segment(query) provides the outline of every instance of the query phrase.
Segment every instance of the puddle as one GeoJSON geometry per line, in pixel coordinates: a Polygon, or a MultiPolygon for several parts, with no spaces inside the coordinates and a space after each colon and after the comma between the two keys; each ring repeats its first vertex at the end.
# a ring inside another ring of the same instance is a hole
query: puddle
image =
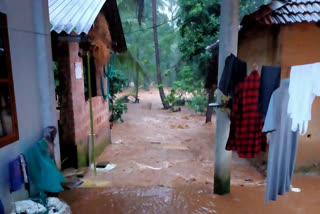
{"type": "Polygon", "coordinates": [[[211,213],[228,214],[268,214],[272,213],[277,214],[318,214],[320,207],[320,187],[319,189],[320,177],[294,176],[294,184],[304,190],[300,193],[289,192],[284,196],[279,196],[277,202],[271,202],[267,205],[264,204],[265,186],[259,186],[246,187],[236,186],[231,186],[231,193],[224,196],[212,195],[212,186],[205,187],[196,185],[187,185],[171,188],[166,186],[144,187],[133,186],[129,187],[112,187],[102,188],[76,189],[62,193],[60,197],[71,206],[73,213],[82,214],[93,213],[132,214],[136,213],[177,214],[207,214],[211,213]]]}
{"type": "Polygon", "coordinates": [[[92,169],[84,176],[82,187],[61,193],[61,198],[71,206],[73,213],[80,214],[101,214],[105,213],[120,214],[152,213],[159,214],[203,214],[208,213],[231,214],[320,214],[320,178],[308,176],[294,176],[293,185],[301,189],[301,193],[296,193],[294,189],[283,197],[279,197],[277,202],[271,202],[267,205],[264,204],[265,190],[265,181],[263,175],[250,165],[247,160],[240,159],[236,156],[232,156],[231,187],[231,194],[223,196],[213,195],[214,159],[215,117],[212,123],[204,125],[204,116],[192,115],[191,111],[183,107],[181,112],[171,113],[163,110],[157,91],[152,88],[152,93],[141,90],[140,97],[140,104],[128,105],[128,114],[123,115],[124,123],[115,123],[113,130],[113,141],[116,145],[108,145],[101,156],[97,158],[97,162],[111,161],[117,167],[105,173],[100,173],[95,177],[92,169]],[[148,103],[152,103],[152,109],[147,110],[143,107],[148,103]],[[143,121],[144,117],[149,119],[143,121]]]}

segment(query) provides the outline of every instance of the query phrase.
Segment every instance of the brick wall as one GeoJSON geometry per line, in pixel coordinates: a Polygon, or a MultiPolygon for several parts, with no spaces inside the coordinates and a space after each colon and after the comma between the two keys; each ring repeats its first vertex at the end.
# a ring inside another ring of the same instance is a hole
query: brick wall
{"type": "MultiPolygon", "coordinates": [[[[253,69],[253,64],[256,63],[259,68],[259,73],[263,65],[268,65],[281,66],[281,61],[280,36],[280,26],[272,26],[268,27],[262,26],[256,26],[250,29],[243,29],[239,32],[238,53],[238,57],[242,59],[247,62],[248,70],[248,75],[253,69]]],[[[250,163],[258,169],[261,173],[266,174],[267,163],[268,153],[260,153],[257,158],[249,159],[250,163]]]]}
{"type": "MultiPolygon", "coordinates": [[[[282,41],[282,52],[281,56],[282,60],[282,78],[286,78],[289,77],[290,67],[293,65],[297,65],[318,62],[320,62],[320,27],[313,23],[299,23],[295,24],[289,24],[284,26],[281,31],[282,41]]],[[[318,96],[312,106],[312,119],[309,125],[307,135],[299,137],[299,144],[298,151],[296,168],[309,167],[320,164],[320,134],[319,130],[320,124],[320,99],[318,96]]]]}
{"type": "MultiPolygon", "coordinates": [[[[81,166],[87,165],[88,161],[88,137],[90,133],[90,120],[89,101],[85,101],[84,86],[84,81],[83,74],[81,79],[76,79],[75,70],[75,63],[82,63],[82,59],[79,55],[79,45],[76,43],[65,43],[58,46],[60,47],[57,53],[58,57],[58,68],[63,80],[62,89],[60,119],[61,145],[61,150],[63,158],[69,158],[70,163],[66,164],[67,167],[76,166],[75,161],[81,166]]],[[[100,152],[109,141],[109,111],[108,102],[100,95],[102,94],[100,84],[100,74],[103,70],[102,66],[96,66],[96,77],[90,77],[96,79],[97,89],[97,96],[92,98],[93,115],[94,125],[94,132],[96,136],[95,148],[96,146],[100,152]]],[[[107,81],[104,79],[104,87],[106,91],[107,81]]]]}
{"type": "MultiPolygon", "coordinates": [[[[282,79],[289,77],[291,66],[316,62],[320,62],[320,28],[314,23],[300,23],[296,24],[291,24],[281,25],[280,29],[276,29],[280,26],[256,28],[249,30],[245,29],[240,32],[239,39],[239,45],[238,56],[248,62],[249,70],[253,62],[257,62],[260,68],[263,65],[281,65],[282,69],[282,79]]],[[[320,166],[320,158],[319,154],[320,150],[320,134],[319,130],[320,122],[320,98],[318,97],[313,104],[312,111],[312,117],[307,134],[299,137],[299,144],[296,165],[296,169],[307,168],[311,168],[314,166],[320,166]]],[[[258,162],[265,162],[266,156],[254,161],[258,165],[262,165],[258,162]]]]}
{"type": "Polygon", "coordinates": [[[279,35],[279,26],[272,26],[270,27],[258,27],[250,29],[245,29],[240,31],[239,35],[238,56],[247,62],[248,72],[252,71],[253,69],[252,65],[255,63],[259,66],[259,71],[263,65],[276,65],[280,66],[281,62],[280,56],[279,35]]]}

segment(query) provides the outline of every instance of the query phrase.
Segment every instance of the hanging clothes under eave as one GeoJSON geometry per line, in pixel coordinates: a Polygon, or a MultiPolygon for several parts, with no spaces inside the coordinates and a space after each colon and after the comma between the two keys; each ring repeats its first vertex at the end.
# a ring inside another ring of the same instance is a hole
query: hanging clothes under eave
{"type": "Polygon", "coordinates": [[[232,98],[231,99],[228,106],[231,110],[235,97],[235,93],[237,85],[245,79],[247,75],[247,63],[243,61],[231,53],[226,59],[225,64],[225,65],[221,78],[219,82],[218,88],[222,91],[225,96],[229,96],[232,98]]]}
{"type": "Polygon", "coordinates": [[[289,99],[289,95],[288,91],[289,87],[289,78],[281,81],[280,87],[273,94],[271,98],[266,117],[263,132],[269,132],[269,148],[267,170],[267,179],[265,199],[267,204],[269,200],[277,200],[277,195],[284,195],[285,193],[290,191],[290,188],[294,171],[298,142],[298,133],[291,130],[292,120],[287,114],[287,110],[289,99]]]}
{"type": "Polygon", "coordinates": [[[292,120],[292,131],[299,131],[300,135],[304,135],[307,131],[308,127],[308,123],[311,119],[312,104],[316,96],[320,96],[320,83],[319,85],[320,77],[320,63],[312,63],[314,64],[309,64],[294,66],[291,68],[290,77],[289,94],[288,113],[292,120]]]}
{"type": "Polygon", "coordinates": [[[236,98],[233,105],[231,117],[230,135],[226,146],[226,150],[230,150],[237,151],[239,157],[244,158],[253,158],[257,156],[261,151],[264,152],[267,150],[267,141],[266,134],[261,132],[263,127],[263,121],[261,115],[258,110],[258,98],[260,83],[260,77],[258,71],[255,70],[242,82],[238,86],[235,95],[236,98]]]}

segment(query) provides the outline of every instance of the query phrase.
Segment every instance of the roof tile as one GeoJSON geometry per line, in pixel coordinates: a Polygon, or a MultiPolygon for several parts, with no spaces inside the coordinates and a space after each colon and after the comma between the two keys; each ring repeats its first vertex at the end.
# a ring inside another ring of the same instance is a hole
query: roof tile
{"type": "Polygon", "coordinates": [[[263,6],[257,11],[243,18],[242,24],[246,24],[246,23],[254,21],[258,21],[259,23],[268,25],[275,24],[281,24],[301,22],[320,22],[320,0],[289,0],[288,2],[284,3],[280,1],[273,1],[268,5],[263,6]]]}

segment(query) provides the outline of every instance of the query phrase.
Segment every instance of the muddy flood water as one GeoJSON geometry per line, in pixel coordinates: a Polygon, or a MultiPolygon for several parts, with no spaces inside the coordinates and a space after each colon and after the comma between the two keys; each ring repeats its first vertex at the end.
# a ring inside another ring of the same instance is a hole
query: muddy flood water
{"type": "Polygon", "coordinates": [[[284,196],[279,196],[278,201],[264,205],[265,179],[263,175],[245,159],[240,159],[233,153],[232,168],[231,193],[224,196],[218,196],[213,194],[215,119],[209,124],[204,124],[204,117],[197,115],[187,108],[183,107],[181,112],[174,113],[162,110],[159,96],[157,90],[140,91],[140,104],[128,104],[128,112],[123,118],[125,123],[118,123],[114,125],[112,133],[112,145],[108,146],[96,162],[109,162],[117,165],[114,169],[107,171],[98,171],[96,177],[91,169],[84,177],[84,184],[79,188],[61,193],[60,198],[64,200],[70,205],[73,212],[77,214],[132,213],[171,213],[184,214],[193,213],[197,214],[204,213],[250,214],[279,213],[316,214],[320,213],[320,176],[295,175],[292,186],[300,188],[301,192],[290,192],[284,196]]]}

